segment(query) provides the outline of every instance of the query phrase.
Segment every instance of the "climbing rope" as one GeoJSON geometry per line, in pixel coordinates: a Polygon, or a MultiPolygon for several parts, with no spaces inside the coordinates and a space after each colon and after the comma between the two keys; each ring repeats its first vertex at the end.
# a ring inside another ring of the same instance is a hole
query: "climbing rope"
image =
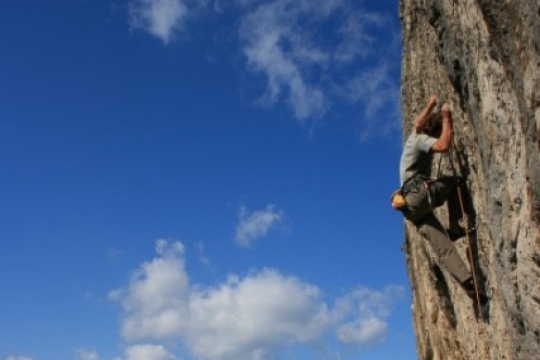
{"type": "MultiPolygon", "coordinates": [[[[471,262],[471,271],[478,315],[485,321],[482,306],[482,302],[480,298],[479,283],[476,269],[469,228],[469,222],[467,217],[468,213],[465,208],[462,191],[462,185],[460,180],[457,184],[457,191],[459,202],[463,217],[463,221],[466,237],[466,242],[468,246],[468,255],[471,262]]],[[[485,335],[485,325],[483,320],[478,325],[478,338],[480,342],[481,350],[478,354],[478,359],[488,359],[488,351],[485,337],[480,335],[485,335]]],[[[459,152],[456,148],[455,140],[452,136],[452,148],[447,153],[448,159],[455,179],[458,179],[458,175],[452,154],[452,150],[456,151],[457,160],[461,171],[463,174],[463,165],[459,156],[459,152]]]]}
{"type": "MultiPolygon", "coordinates": [[[[454,160],[450,150],[446,154],[452,170],[453,177],[456,181],[457,193],[462,216],[463,216],[462,221],[464,225],[464,228],[468,246],[468,255],[471,260],[472,264],[472,274],[475,293],[476,298],[479,307],[481,304],[478,288],[477,278],[476,276],[473,256],[470,236],[471,230],[469,227],[469,222],[467,217],[468,213],[466,210],[463,198],[461,183],[463,182],[458,180],[459,178],[456,168],[454,164],[454,160]]],[[[439,157],[437,175],[437,179],[440,179],[442,175],[442,167],[443,153],[439,157]]],[[[453,144],[454,148],[456,146],[453,144]]]]}
{"type": "MultiPolygon", "coordinates": [[[[460,206],[463,217],[463,222],[467,241],[468,247],[468,255],[471,262],[471,270],[474,288],[477,304],[479,311],[481,308],[481,302],[479,290],[478,279],[475,268],[475,264],[473,254],[470,236],[469,222],[467,216],[468,212],[466,211],[463,198],[461,181],[458,181],[457,185],[457,193],[460,206]]],[[[448,151],[447,153],[449,160],[450,165],[455,179],[459,179],[451,152],[452,151],[448,151]]]]}

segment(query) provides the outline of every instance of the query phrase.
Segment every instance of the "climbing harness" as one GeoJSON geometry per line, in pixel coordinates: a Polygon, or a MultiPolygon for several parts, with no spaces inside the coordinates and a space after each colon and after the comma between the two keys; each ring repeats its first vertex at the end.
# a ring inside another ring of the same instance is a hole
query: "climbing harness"
{"type": "Polygon", "coordinates": [[[396,190],[392,193],[390,198],[391,202],[393,208],[397,210],[403,211],[407,209],[406,194],[413,192],[417,192],[420,186],[424,186],[428,191],[426,192],[429,205],[430,209],[433,209],[432,203],[431,196],[429,192],[429,185],[432,180],[424,176],[420,175],[416,175],[406,180],[400,188],[396,190]]]}

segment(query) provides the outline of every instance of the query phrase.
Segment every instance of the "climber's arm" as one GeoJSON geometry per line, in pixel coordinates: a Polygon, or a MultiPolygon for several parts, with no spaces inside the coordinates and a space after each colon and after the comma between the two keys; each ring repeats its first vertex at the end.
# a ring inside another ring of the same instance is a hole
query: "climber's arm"
{"type": "Polygon", "coordinates": [[[430,150],[432,152],[446,152],[449,150],[452,143],[452,118],[450,110],[450,105],[446,102],[441,109],[442,121],[442,129],[440,137],[437,140],[431,147],[430,150]]]}
{"type": "Polygon", "coordinates": [[[414,128],[417,129],[421,126],[426,119],[427,116],[432,110],[435,106],[437,102],[437,95],[433,94],[430,97],[429,101],[425,108],[421,111],[415,119],[414,124],[414,128]]]}

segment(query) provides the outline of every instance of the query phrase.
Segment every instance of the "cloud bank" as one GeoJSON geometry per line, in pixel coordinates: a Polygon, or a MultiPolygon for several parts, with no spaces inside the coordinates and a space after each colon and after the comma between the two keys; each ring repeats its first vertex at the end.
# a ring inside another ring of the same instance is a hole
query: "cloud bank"
{"type": "Polygon", "coordinates": [[[157,257],[142,264],[125,287],[112,291],[109,296],[122,306],[121,329],[122,338],[133,345],[127,346],[125,356],[115,360],[162,360],[175,359],[175,355],[162,344],[180,343],[195,359],[248,360],[271,359],[274,352],[282,348],[324,341],[328,335],[343,343],[364,344],[382,341],[387,331],[387,319],[390,313],[392,303],[402,296],[403,289],[399,287],[388,287],[383,292],[360,287],[337,299],[332,306],[326,302],[320,289],[295,277],[285,275],[274,269],[263,269],[244,276],[230,275],[221,283],[213,286],[191,284],[185,265],[185,256],[183,243],[158,240],[156,244],[157,257]]]}

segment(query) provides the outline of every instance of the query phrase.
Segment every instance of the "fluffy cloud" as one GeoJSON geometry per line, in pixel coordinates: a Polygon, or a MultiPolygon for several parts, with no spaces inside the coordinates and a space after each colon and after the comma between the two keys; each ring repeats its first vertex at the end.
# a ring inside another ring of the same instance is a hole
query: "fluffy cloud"
{"type": "MultiPolygon", "coordinates": [[[[336,301],[334,307],[330,307],[324,300],[320,289],[295,277],[284,275],[274,269],[265,269],[240,277],[231,274],[223,283],[210,287],[190,284],[185,267],[184,248],[180,242],[170,243],[160,239],[156,246],[158,256],[151,261],[143,263],[125,288],[111,292],[111,298],[123,305],[122,334],[127,341],[138,342],[145,340],[162,341],[179,341],[199,360],[209,359],[236,360],[242,359],[257,360],[270,358],[273,351],[282,347],[319,341],[333,333],[339,341],[349,343],[365,343],[377,341],[383,338],[387,328],[386,319],[389,314],[391,303],[400,296],[400,288],[389,288],[382,292],[361,288],[347,294],[336,301]]],[[[135,345],[126,349],[124,360],[152,359],[173,359],[173,355],[158,345],[135,345]]]]}
{"type": "Polygon", "coordinates": [[[276,271],[267,269],[242,279],[232,276],[223,284],[218,287],[194,293],[192,297],[191,318],[191,328],[186,340],[196,357],[202,359],[251,359],[266,353],[274,347],[290,343],[303,343],[318,338],[331,321],[330,313],[320,298],[319,290],[315,287],[304,283],[293,277],[285,277],[276,271]]]}
{"type": "Polygon", "coordinates": [[[127,315],[122,324],[122,335],[129,339],[152,338],[160,339],[174,336],[185,331],[185,327],[189,325],[189,280],[184,266],[183,245],[179,242],[170,244],[164,240],[157,240],[156,249],[159,256],[152,261],[143,263],[140,268],[132,277],[128,289],[114,291],[109,295],[114,299],[120,300],[127,315]]]}
{"type": "Polygon", "coordinates": [[[188,13],[187,7],[182,0],[133,0],[130,5],[130,22],[133,27],[140,28],[149,32],[153,35],[159,38],[166,44],[173,39],[177,31],[182,29],[183,23],[188,13]]]}
{"type": "Polygon", "coordinates": [[[248,247],[257,239],[265,235],[282,221],[284,216],[282,212],[273,205],[269,205],[263,210],[259,210],[249,213],[245,207],[241,207],[238,214],[239,222],[236,228],[235,236],[235,240],[237,244],[244,247],[248,247]]]}

